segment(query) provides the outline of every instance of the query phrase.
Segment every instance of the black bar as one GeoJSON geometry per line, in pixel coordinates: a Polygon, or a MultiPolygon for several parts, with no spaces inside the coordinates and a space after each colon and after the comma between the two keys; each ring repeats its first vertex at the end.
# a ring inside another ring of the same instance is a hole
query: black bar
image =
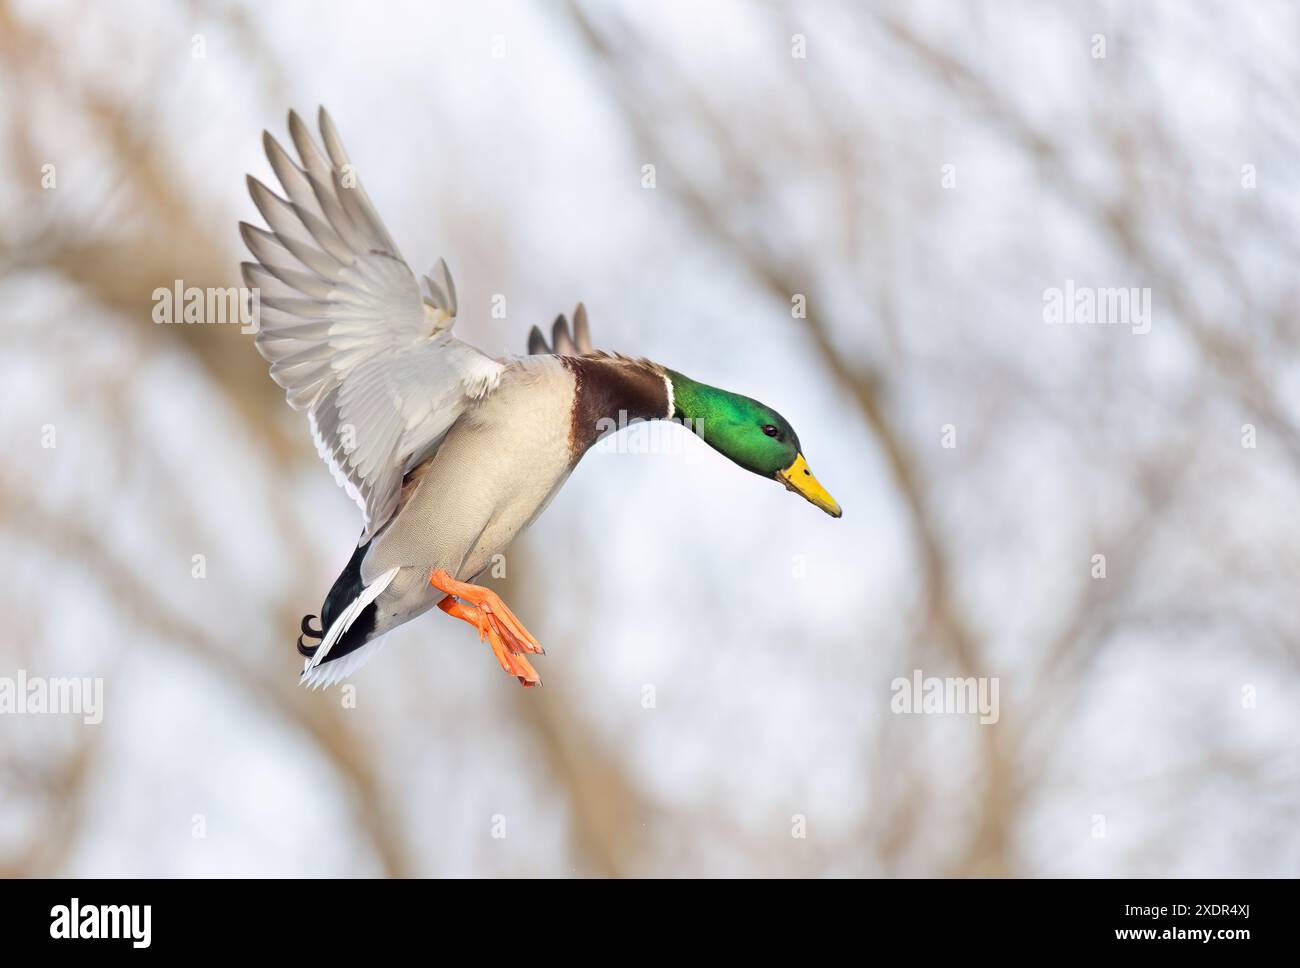
{"type": "Polygon", "coordinates": [[[779,940],[857,938],[856,943],[921,943],[927,956],[944,950],[987,955],[991,950],[1041,952],[1045,945],[1071,951],[1187,952],[1196,948],[1227,955],[1285,940],[1283,925],[1294,903],[1295,883],[1287,880],[1024,880],[1020,881],[678,880],[604,882],[532,879],[424,880],[66,880],[0,881],[0,921],[7,952],[76,950],[87,955],[102,951],[225,954],[246,953],[254,939],[258,951],[337,956],[349,950],[374,953],[376,943],[421,942],[442,931],[490,945],[518,943],[535,934],[555,937],[578,932],[584,945],[611,929],[628,932],[627,945],[653,947],[689,937],[730,939],[737,945],[779,940]],[[116,927],[117,938],[71,938],[68,934],[109,933],[116,927]],[[77,931],[69,930],[75,897],[78,916],[77,931]],[[144,906],[148,906],[148,942],[145,946],[144,906]]]}

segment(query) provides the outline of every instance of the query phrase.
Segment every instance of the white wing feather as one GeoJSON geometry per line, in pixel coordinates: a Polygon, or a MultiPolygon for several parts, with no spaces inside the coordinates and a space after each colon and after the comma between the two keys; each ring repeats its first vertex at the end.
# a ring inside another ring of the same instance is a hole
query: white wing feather
{"type": "Polygon", "coordinates": [[[363,510],[367,538],[377,532],[394,513],[404,473],[430,453],[470,403],[495,389],[504,366],[450,335],[457,309],[454,284],[443,261],[424,280],[424,292],[383,225],[348,160],[330,118],[320,110],[323,155],[297,114],[290,112],[289,127],[300,165],[267,133],[264,138],[267,155],[286,196],[282,198],[250,176],[249,190],[270,231],[241,223],[243,238],[257,261],[242,264],[246,285],[259,290],[260,330],[255,341],[292,408],[306,410],[316,448],[338,482],[363,510]]]}

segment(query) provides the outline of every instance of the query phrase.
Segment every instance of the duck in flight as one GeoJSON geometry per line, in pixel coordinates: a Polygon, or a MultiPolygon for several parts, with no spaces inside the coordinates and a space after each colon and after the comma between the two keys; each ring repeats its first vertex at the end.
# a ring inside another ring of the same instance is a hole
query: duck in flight
{"type": "Polygon", "coordinates": [[[419,281],[404,260],[356,176],[331,119],[323,108],[318,112],[322,151],[297,113],[290,112],[288,126],[297,161],[267,132],[264,147],[283,196],[249,176],[249,191],[268,228],[241,223],[241,234],[255,261],[242,263],[244,281],[261,296],[257,346],[293,409],[305,412],[318,453],[363,514],[363,531],[351,559],[326,596],[317,627],[305,616],[297,646],[306,660],[300,681],[315,687],[336,683],[374,655],[387,632],[434,607],[475,627],[504,670],[526,687],[541,683],[526,655],[543,653],[539,643],[495,592],[474,581],[545,509],[586,451],[608,430],[637,418],[688,421],[709,446],[751,473],[779,482],[835,518],[842,510],[810,472],[793,427],[775,410],[756,400],[699,382],[651,361],[593,350],[585,309],[554,321],[551,343],[533,326],[526,355],[495,360],[451,334],[457,318],[457,293],[444,261],[419,281]]]}

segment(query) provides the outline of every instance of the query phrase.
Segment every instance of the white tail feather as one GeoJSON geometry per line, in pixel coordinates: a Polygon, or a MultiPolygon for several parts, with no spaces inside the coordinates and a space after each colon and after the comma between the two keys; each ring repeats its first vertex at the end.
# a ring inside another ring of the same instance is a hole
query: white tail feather
{"type": "Polygon", "coordinates": [[[364,609],[378,598],[398,574],[399,568],[394,567],[381,575],[373,582],[363,588],[361,594],[346,606],[327,631],[315,653],[305,661],[301,682],[305,684],[329,685],[358,668],[366,660],[355,661],[364,652],[367,659],[378,650],[369,648],[382,640],[377,640],[330,664],[328,671],[321,668],[330,651],[356,620],[364,609]]]}
{"type": "Polygon", "coordinates": [[[322,687],[327,688],[356,672],[380,651],[389,638],[386,633],[368,642],[353,652],[332,662],[314,668],[309,672],[304,672],[299,683],[315,690],[322,687]]]}

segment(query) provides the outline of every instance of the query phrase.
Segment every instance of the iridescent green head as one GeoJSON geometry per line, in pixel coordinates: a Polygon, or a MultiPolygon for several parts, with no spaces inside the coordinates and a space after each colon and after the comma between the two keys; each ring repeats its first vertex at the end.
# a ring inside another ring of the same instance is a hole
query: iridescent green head
{"type": "Polygon", "coordinates": [[[798,436],[785,418],[763,403],[735,393],[694,381],[675,371],[667,370],[673,393],[674,418],[691,421],[691,427],[713,448],[743,468],[761,476],[776,480],[837,519],[842,515],[841,508],[812,475],[801,452],[798,436]]]}

